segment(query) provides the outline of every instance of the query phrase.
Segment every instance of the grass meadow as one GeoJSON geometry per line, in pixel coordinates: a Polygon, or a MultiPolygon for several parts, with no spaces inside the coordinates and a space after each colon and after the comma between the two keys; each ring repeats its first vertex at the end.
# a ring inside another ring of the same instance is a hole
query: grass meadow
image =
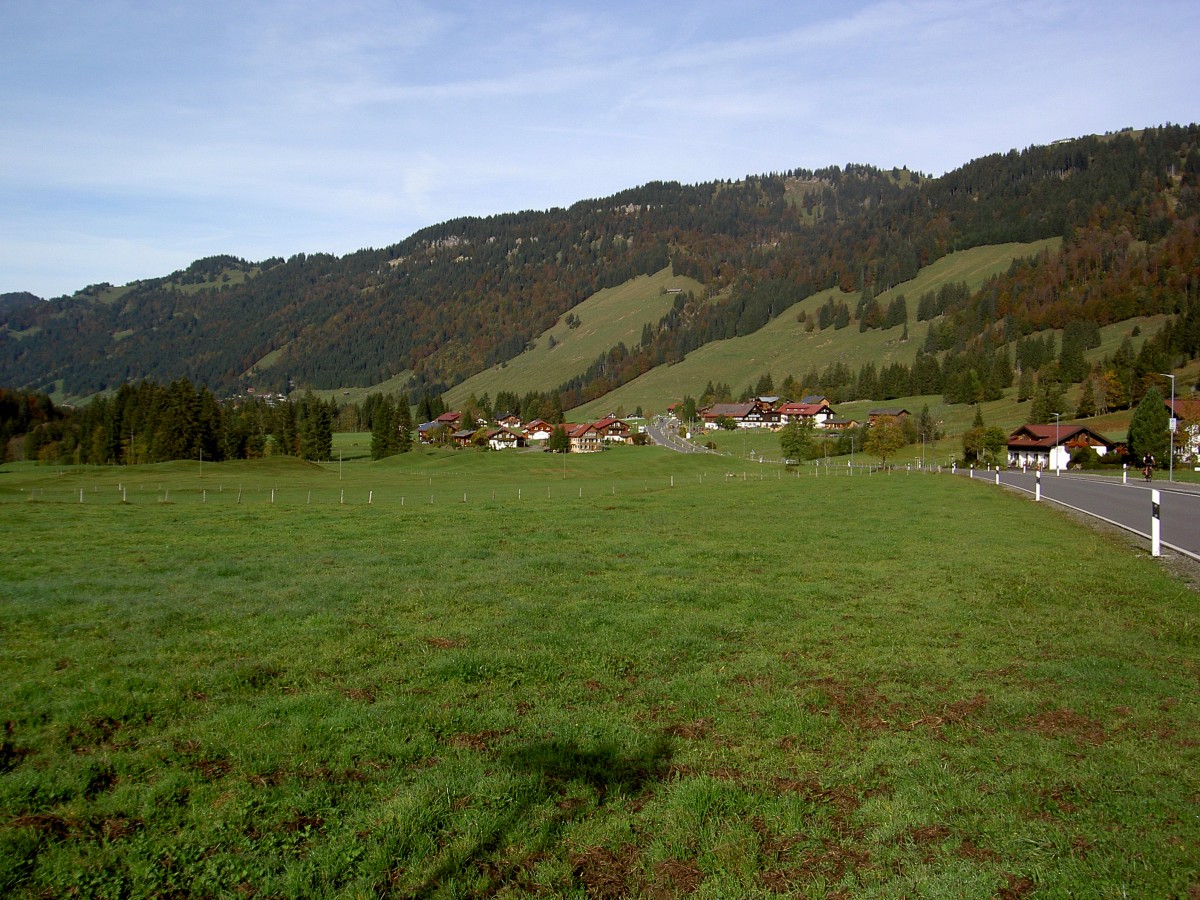
{"type": "Polygon", "coordinates": [[[763,897],[1195,897],[1200,890],[1200,616],[1197,593],[1130,546],[981,481],[917,474],[797,477],[775,468],[631,447],[584,459],[469,451],[317,466],[288,460],[77,471],[14,465],[0,469],[0,721],[0,892],[6,896],[169,897],[763,897]]]}

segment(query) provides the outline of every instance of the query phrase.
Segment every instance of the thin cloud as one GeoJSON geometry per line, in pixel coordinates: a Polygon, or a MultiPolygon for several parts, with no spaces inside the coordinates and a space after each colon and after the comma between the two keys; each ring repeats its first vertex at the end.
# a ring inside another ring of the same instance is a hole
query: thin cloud
{"type": "Polygon", "coordinates": [[[15,6],[0,37],[0,232],[12,239],[0,246],[0,289],[57,295],[93,282],[155,276],[211,252],[251,257],[388,245],[427,225],[458,216],[565,205],[653,180],[707,181],[784,168],[863,162],[940,173],[980,155],[1084,133],[1198,118],[1189,88],[1199,76],[1200,6],[1183,0],[1157,0],[1137,8],[1078,0],[817,2],[784,6],[764,0],[594,7],[373,0],[335,7],[315,0],[157,4],[96,0],[90,3],[15,6]]]}

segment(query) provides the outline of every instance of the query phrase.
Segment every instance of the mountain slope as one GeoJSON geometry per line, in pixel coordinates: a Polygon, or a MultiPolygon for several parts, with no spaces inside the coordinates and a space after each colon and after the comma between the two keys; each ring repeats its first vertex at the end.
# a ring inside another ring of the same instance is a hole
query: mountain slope
{"type": "Polygon", "coordinates": [[[915,315],[917,298],[926,291],[936,291],[944,285],[963,283],[976,290],[986,279],[1008,270],[1013,260],[1057,248],[1057,238],[1032,243],[984,246],[950,254],[922,269],[915,278],[879,295],[881,301],[904,295],[909,306],[909,338],[901,340],[902,328],[859,330],[854,328],[807,331],[797,316],[814,317],[819,307],[831,299],[842,299],[854,307],[861,293],[844,294],[834,287],[811,296],[749,335],[708,342],[675,365],[656,367],[636,379],[575,410],[574,414],[580,421],[601,416],[618,408],[664,411],[664,401],[673,402],[689,395],[698,396],[708,382],[723,382],[738,390],[769,373],[778,385],[788,374],[799,378],[812,369],[820,370],[833,363],[842,363],[854,371],[870,361],[882,367],[896,360],[910,366],[923,344],[929,323],[918,323],[915,315]]]}
{"type": "Polygon", "coordinates": [[[704,288],[654,321],[650,334],[570,378],[565,405],[585,403],[659,366],[676,363],[707,343],[750,335],[813,294],[835,288],[846,294],[880,295],[955,250],[994,244],[1064,238],[1061,279],[1038,267],[977,306],[947,311],[947,340],[959,341],[1010,316],[1020,327],[1055,324],[1071,314],[1072,283],[1088,281],[1087,315],[1096,320],[1181,311],[1187,305],[1192,274],[1200,271],[1194,240],[1199,217],[1200,127],[1169,126],[990,155],[937,179],[861,166],[787,172],[693,186],[658,182],[563,209],[454,220],[425,229],[397,244],[340,257],[304,254],[252,264],[229,256],[199,261],[180,273],[118,288],[103,285],[42,304],[9,303],[0,322],[0,384],[42,389],[61,385],[60,398],[83,397],[145,376],[164,382],[184,375],[221,393],[245,387],[368,387],[406,372],[409,392],[440,391],[521,355],[530,343],[594,294],[666,268],[704,288]],[[1130,288],[1114,303],[1096,271],[1111,259],[1130,288]]]}

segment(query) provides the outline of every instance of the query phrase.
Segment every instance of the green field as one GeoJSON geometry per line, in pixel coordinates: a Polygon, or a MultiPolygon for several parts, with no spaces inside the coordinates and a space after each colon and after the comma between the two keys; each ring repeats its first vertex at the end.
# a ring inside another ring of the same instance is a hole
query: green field
{"type": "Polygon", "coordinates": [[[980,481],[930,475],[796,476],[778,468],[629,447],[582,459],[534,453],[420,452],[379,462],[346,457],[339,467],[287,460],[74,471],[26,465],[0,467],[5,564],[0,569],[0,895],[19,897],[409,897],[556,896],[855,897],[1194,896],[1200,889],[1200,624],[1196,593],[1131,546],[980,481]]]}
{"type": "Polygon", "coordinates": [[[672,306],[676,296],[665,291],[676,289],[704,295],[704,286],[692,279],[673,276],[668,268],[650,276],[639,276],[617,287],[602,290],[570,310],[581,322],[576,328],[568,327],[565,313],[553,327],[537,337],[532,348],[505,363],[497,365],[466,380],[446,393],[445,399],[451,409],[474,393],[478,397],[504,390],[522,395],[531,391],[550,391],[586,371],[602,355],[621,342],[631,349],[640,343],[644,324],[655,326],[672,306]]]}

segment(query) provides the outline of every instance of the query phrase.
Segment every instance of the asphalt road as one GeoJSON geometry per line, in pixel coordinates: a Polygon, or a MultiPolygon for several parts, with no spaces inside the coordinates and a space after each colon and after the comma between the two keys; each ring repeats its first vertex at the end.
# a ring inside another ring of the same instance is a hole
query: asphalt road
{"type": "Polygon", "coordinates": [[[683,453],[711,453],[707,449],[692,443],[678,436],[678,425],[671,425],[668,420],[655,419],[646,424],[646,432],[654,443],[675,451],[683,453]]]}
{"type": "MultiPolygon", "coordinates": [[[[1147,485],[1137,471],[1131,471],[1125,484],[1117,477],[1067,473],[1058,476],[1051,472],[1043,472],[1041,479],[1043,501],[1055,501],[1119,525],[1150,540],[1152,523],[1151,490],[1157,490],[1160,496],[1161,528],[1160,532],[1162,544],[1200,559],[1200,490],[1195,486],[1168,483],[1164,474],[1157,473],[1154,481],[1147,485]]],[[[1036,480],[1035,472],[1022,473],[1018,470],[1004,470],[999,473],[1001,485],[1035,494],[1036,480]]],[[[974,477],[994,484],[996,473],[976,470],[974,477]]]]}

